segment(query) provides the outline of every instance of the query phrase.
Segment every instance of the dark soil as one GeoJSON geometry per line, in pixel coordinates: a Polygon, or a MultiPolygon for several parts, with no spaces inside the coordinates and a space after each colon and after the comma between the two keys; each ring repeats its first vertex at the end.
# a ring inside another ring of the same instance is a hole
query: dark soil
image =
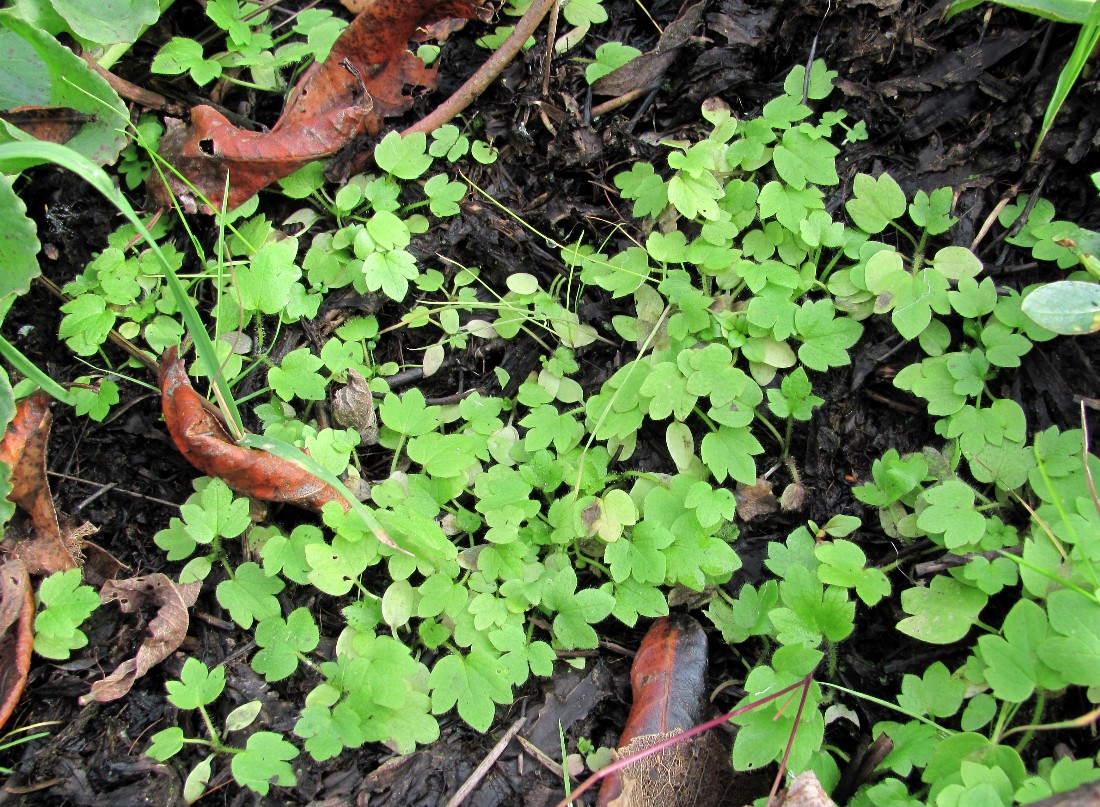
{"type": "MultiPolygon", "coordinates": [[[[661,137],[692,137],[703,99],[719,95],[741,116],[750,116],[778,92],[791,67],[820,57],[839,74],[839,91],[827,101],[866,121],[871,138],[845,151],[838,207],[855,173],[889,171],[907,192],[950,186],[958,193],[956,243],[968,245],[1001,199],[1015,189],[1051,198],[1060,217],[1100,230],[1100,207],[1088,175],[1100,168],[1100,78],[1084,78],[1067,102],[1035,165],[1026,160],[1057,76],[1072,48],[1077,31],[995,7],[940,21],[946,3],[864,0],[838,4],[801,0],[724,0],[708,3],[704,21],[654,94],[593,121],[582,66],[569,57],[554,59],[548,97],[541,94],[545,33],[476,104],[477,117],[501,148],[501,158],[472,179],[539,229],[566,240],[623,220],[610,178],[634,159],[656,159],[661,137]]],[[[178,675],[184,654],[226,664],[229,694],[216,704],[223,713],[246,701],[262,699],[266,728],[291,730],[302,696],[315,683],[302,671],[277,686],[268,685],[248,667],[249,637],[225,618],[208,587],[198,601],[183,650],[140,680],[126,698],[109,704],[80,707],[76,697],[133,652],[145,624],[104,606],[86,627],[91,644],[65,665],[37,660],[10,727],[57,720],[47,738],[0,753],[0,765],[16,769],[0,793],[0,804],[180,805],[182,778],[200,756],[186,753],[164,766],[142,756],[151,734],[174,723],[201,734],[193,713],[179,714],[164,698],[164,681],[178,675]]],[[[203,804],[443,805],[507,728],[526,715],[525,738],[558,759],[558,729],[614,747],[629,704],[627,648],[636,648],[645,625],[630,631],[609,620],[602,627],[605,644],[582,672],[568,669],[526,686],[485,737],[450,717],[437,744],[398,761],[382,746],[369,746],[320,764],[303,755],[295,762],[300,784],[262,799],[237,787],[223,770],[203,804]]],[[[152,388],[124,382],[122,405],[101,425],[56,407],[49,463],[58,509],[100,528],[93,540],[137,574],[177,571],[151,541],[190,492],[195,471],[175,452],[165,434],[152,388]]],[[[836,512],[865,513],[850,491],[888,447],[909,451],[938,441],[923,407],[894,388],[890,379],[913,355],[894,332],[872,327],[853,352],[854,365],[813,380],[825,402],[793,447],[808,492],[805,517],[824,520],[836,512]]],[[[53,170],[39,169],[24,194],[45,246],[42,271],[60,286],[80,272],[118,222],[88,188],[53,170]]],[[[520,270],[550,280],[560,272],[560,261],[541,241],[478,200],[467,200],[463,214],[423,236],[415,246],[428,261],[438,252],[461,264],[483,266],[491,283],[520,270]]],[[[1100,388],[1095,337],[1036,345],[1019,371],[1001,374],[1005,391],[1023,405],[1032,428],[1078,423],[1076,396],[1094,396],[1100,388]]],[[[895,615],[882,607],[857,628],[859,640],[843,645],[841,679],[873,694],[892,696],[884,683],[954,651],[905,644],[893,628],[895,615]]],[[[58,302],[38,285],[8,315],[4,333],[36,362],[64,382],[86,371],[57,338],[58,302]]],[[[561,795],[561,782],[535,762],[508,751],[466,803],[479,806],[552,804],[561,795]]],[[[514,379],[537,365],[538,351],[531,349],[461,358],[423,389],[436,398],[476,384],[494,390],[493,364],[506,362],[514,379]]],[[[117,70],[132,81],[179,96],[179,86],[151,80],[147,66],[156,45],[178,32],[191,32],[195,3],[179,2],[117,70]]],[[[655,30],[633,0],[604,0],[611,21],[594,29],[583,46],[586,56],[604,41],[620,41],[646,51],[656,42],[655,30]]],[[[419,101],[409,121],[429,110],[485,58],[471,43],[483,28],[470,24],[444,47],[442,90],[419,101]]],[[[1020,286],[1049,277],[1020,251],[1007,251],[995,230],[981,242],[980,256],[998,283],[1020,286]]],[[[745,526],[737,547],[746,566],[730,586],[755,579],[769,542],[802,522],[781,517],[745,526]]],[[[586,389],[596,389],[615,365],[612,350],[596,347],[580,354],[586,389]]],[[[603,331],[624,304],[588,288],[581,315],[603,331]]],[[[742,668],[718,637],[712,644],[713,684],[742,668]]],[[[279,98],[254,107],[244,94],[225,102],[268,123],[277,118],[279,98]]],[[[893,561],[900,548],[885,538],[863,544],[873,562],[893,561]]],[[[653,0],[647,10],[662,27],[676,16],[678,3],[653,0]]],[[[837,728],[827,740],[850,753],[861,738],[837,728]]],[[[390,304],[380,316],[395,322],[403,312],[390,304]]],[[[869,724],[883,717],[854,702],[869,724]]]]}

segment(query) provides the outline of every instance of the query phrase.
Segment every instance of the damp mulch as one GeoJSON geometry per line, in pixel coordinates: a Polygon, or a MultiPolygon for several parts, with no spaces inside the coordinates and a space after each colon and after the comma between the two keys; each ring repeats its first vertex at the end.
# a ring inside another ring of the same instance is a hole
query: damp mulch
{"type": "MultiPolygon", "coordinates": [[[[1074,44],[1075,30],[999,8],[942,21],[945,6],[894,0],[816,1],[723,0],[709,3],[658,90],[596,119],[581,65],[570,56],[554,58],[547,95],[542,92],[545,35],[511,65],[473,110],[500,148],[500,159],[471,178],[538,229],[565,239],[593,230],[592,222],[621,219],[610,179],[638,159],[656,159],[659,139],[691,136],[703,101],[717,95],[744,117],[778,94],[790,67],[820,58],[840,75],[831,101],[867,123],[869,139],[846,149],[834,208],[842,205],[854,174],[888,171],[908,193],[950,186],[957,192],[955,242],[969,246],[1000,201],[1017,190],[1044,195],[1061,217],[1100,230],[1100,210],[1088,175],[1100,168],[1100,78],[1083,78],[1065,106],[1037,162],[1027,163],[1028,153],[1057,77],[1074,44]]],[[[192,611],[191,630],[180,652],[143,677],[121,701],[80,707],[77,697],[132,652],[145,627],[111,607],[99,608],[85,629],[91,642],[67,664],[37,659],[11,727],[56,720],[48,737],[0,753],[0,765],[15,769],[0,793],[0,804],[182,805],[182,778],[200,757],[186,753],[164,766],[142,755],[152,734],[172,724],[202,734],[193,713],[180,713],[165,700],[165,681],[178,675],[185,655],[225,663],[228,694],[218,704],[223,711],[259,699],[270,730],[290,731],[302,698],[314,683],[303,670],[275,687],[249,669],[250,637],[227,620],[208,590],[192,611]]],[[[202,804],[444,806],[505,730],[523,718],[525,740],[560,760],[559,729],[614,748],[629,705],[629,648],[637,648],[644,625],[630,630],[610,620],[602,625],[601,646],[580,670],[563,665],[553,678],[531,682],[483,736],[454,717],[444,718],[440,740],[404,758],[374,744],[320,764],[303,754],[295,763],[299,783],[261,798],[220,774],[202,804]]],[[[48,463],[58,508],[72,518],[98,526],[94,540],[136,574],[174,571],[151,540],[189,494],[195,473],[170,446],[152,389],[127,383],[120,406],[100,425],[57,407],[48,463]]],[[[916,355],[894,332],[872,329],[853,351],[853,365],[812,379],[824,402],[792,447],[807,491],[805,517],[821,521],[840,511],[875,518],[851,497],[851,486],[887,448],[915,450],[936,439],[923,407],[894,388],[890,379],[916,355]]],[[[37,169],[24,196],[41,232],[43,273],[61,286],[80,272],[118,222],[91,191],[52,169],[37,169]]],[[[468,199],[461,215],[426,234],[416,248],[483,268],[491,283],[521,270],[550,281],[561,269],[545,243],[487,204],[468,199]]],[[[1100,387],[1100,356],[1095,338],[1038,343],[1019,370],[1002,374],[1003,391],[1022,404],[1034,429],[1078,424],[1077,396],[1093,396],[1100,387]]],[[[859,639],[842,646],[837,672],[844,682],[874,693],[881,676],[916,672],[952,651],[908,644],[893,628],[895,611],[881,606],[856,627],[859,639]]],[[[561,780],[512,744],[464,803],[477,807],[553,804],[561,795],[561,780]]],[[[57,338],[58,302],[38,286],[11,311],[6,322],[32,360],[59,379],[75,378],[83,369],[57,338]]],[[[610,21],[593,29],[581,49],[588,57],[602,41],[620,41],[646,52],[679,10],[676,1],[604,0],[610,21]]],[[[539,364],[539,347],[532,343],[459,357],[423,387],[426,397],[447,397],[472,384],[493,385],[497,365],[519,379],[539,364]]],[[[441,91],[420,100],[409,121],[428,110],[476,68],[485,53],[473,47],[476,26],[469,26],[445,47],[441,91]]],[[[117,68],[130,81],[152,84],[148,67],[155,45],[190,27],[188,3],[178,3],[117,68]]],[[[745,565],[730,586],[755,581],[769,542],[797,526],[794,516],[745,524],[737,547],[745,565]]],[[[978,253],[997,282],[1026,283],[1049,278],[990,235],[978,253]]],[[[579,307],[582,319],[601,328],[625,308],[596,289],[588,289],[579,307]]],[[[583,386],[597,389],[616,358],[606,346],[580,353],[583,386]]],[[[740,667],[719,637],[712,644],[711,676],[716,686],[740,667]]],[[[870,537],[862,545],[872,562],[890,562],[903,549],[870,537]]],[[[857,732],[830,728],[829,742],[850,753],[861,740],[857,732]]],[[[363,307],[372,301],[348,298],[330,303],[363,307]]]]}

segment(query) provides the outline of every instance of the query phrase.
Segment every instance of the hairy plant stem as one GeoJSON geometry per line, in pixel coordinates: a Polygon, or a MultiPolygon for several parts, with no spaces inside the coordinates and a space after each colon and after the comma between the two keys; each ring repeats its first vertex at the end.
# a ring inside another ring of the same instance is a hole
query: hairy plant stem
{"type": "MultiPolygon", "coordinates": [[[[1036,689],[1035,703],[1029,724],[1033,726],[1041,723],[1046,703],[1046,691],[1042,689],[1036,689]]],[[[1016,751],[1022,753],[1033,737],[1036,731],[1030,727],[1023,735],[1019,741],[1015,746],[1016,751]]]]}

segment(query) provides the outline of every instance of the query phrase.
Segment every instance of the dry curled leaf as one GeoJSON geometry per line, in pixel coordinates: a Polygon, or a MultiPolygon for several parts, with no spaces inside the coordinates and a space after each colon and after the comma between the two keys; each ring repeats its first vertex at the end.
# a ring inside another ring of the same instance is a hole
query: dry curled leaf
{"type": "MultiPolygon", "coordinates": [[[[193,108],[190,125],[169,118],[159,154],[179,171],[217,209],[221,208],[227,173],[230,184],[226,205],[231,210],[271,183],[287,176],[311,161],[333,154],[357,137],[379,133],[383,118],[406,112],[413,99],[406,91],[407,86],[434,87],[437,68],[427,67],[407,47],[422,27],[447,18],[474,19],[483,13],[478,0],[372,0],[339,37],[325,62],[312,64],[289,96],[284,112],[268,133],[238,129],[210,105],[193,108]]],[[[167,187],[158,175],[150,174],[149,187],[159,205],[170,206],[174,195],[186,211],[195,212],[199,206],[195,193],[179,177],[169,177],[167,187]]]]}
{"type": "Polygon", "coordinates": [[[777,802],[777,807],[836,807],[835,803],[831,800],[813,771],[806,771],[795,777],[785,794],[781,794],[777,802]]]}
{"type": "MultiPolygon", "coordinates": [[[[46,475],[46,449],[52,418],[49,408],[49,397],[43,392],[37,392],[19,402],[14,418],[0,443],[0,461],[10,465],[12,490],[7,498],[20,507],[30,521],[26,539],[19,542],[10,552],[24,561],[30,574],[51,573],[75,568],[79,565],[77,550],[63,539],[46,475]]],[[[13,524],[10,531],[13,536],[20,532],[21,525],[13,524]]]]}
{"type": "Polygon", "coordinates": [[[347,384],[335,393],[332,407],[333,415],[337,422],[346,427],[353,428],[359,433],[362,445],[376,445],[379,440],[379,432],[373,394],[366,379],[354,370],[349,370],[347,384]]]}
{"type": "Polygon", "coordinates": [[[158,613],[147,625],[148,635],[142,643],[134,658],[124,661],[108,676],[93,683],[89,692],[80,698],[81,705],[95,701],[104,702],[117,699],[128,693],[135,681],[174,652],[186,637],[189,623],[188,610],[195,602],[202,584],[198,581],[179,586],[164,574],[155,574],[116,581],[106,581],[100,593],[102,603],[117,602],[124,614],[155,607],[158,613]]]}
{"type": "Polygon", "coordinates": [[[745,521],[750,521],[755,518],[773,513],[778,509],[778,503],[773,493],[773,484],[769,481],[760,477],[753,486],[748,486],[738,482],[735,495],[737,503],[736,509],[738,517],[745,521]]]}
{"type": "Polygon", "coordinates": [[[174,444],[192,465],[209,476],[220,478],[235,491],[260,500],[284,502],[318,511],[329,501],[337,502],[347,511],[351,505],[332,486],[295,464],[266,451],[242,447],[236,444],[217,420],[203,405],[202,399],[192,387],[176,348],[169,348],[161,358],[159,373],[164,419],[174,444]]]}
{"type": "Polygon", "coordinates": [[[21,560],[12,560],[0,566],[0,728],[4,725],[16,706],[25,687],[30,666],[33,646],[33,634],[34,600],[28,571],[21,560]]]}

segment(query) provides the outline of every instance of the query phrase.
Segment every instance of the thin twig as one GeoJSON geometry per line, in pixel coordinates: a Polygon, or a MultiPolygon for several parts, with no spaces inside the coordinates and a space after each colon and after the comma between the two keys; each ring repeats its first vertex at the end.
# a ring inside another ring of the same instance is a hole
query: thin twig
{"type": "Polygon", "coordinates": [[[549,18],[542,79],[542,96],[545,100],[549,93],[550,81],[553,57],[555,52],[555,43],[560,12],[560,0],[554,0],[549,18]]]}
{"type": "Polygon", "coordinates": [[[452,120],[463,111],[486,90],[520,51],[523,45],[539,25],[557,0],[535,0],[518,21],[513,31],[501,45],[465,83],[431,113],[402,132],[403,137],[417,132],[430,133],[452,120]]]}
{"type": "MultiPolygon", "coordinates": [[[[525,752],[542,765],[556,777],[560,779],[566,774],[564,767],[527,739],[520,735],[516,739],[523,748],[525,752]]],[[[572,782],[576,783],[577,777],[569,773],[569,777],[572,782]]]]}
{"type": "Polygon", "coordinates": [[[74,515],[80,512],[83,508],[97,499],[109,491],[117,487],[117,482],[112,482],[103,485],[95,492],[76,505],[73,511],[74,515]]]}
{"type": "Polygon", "coordinates": [[[462,804],[469,795],[476,789],[490,768],[499,758],[507,746],[526,722],[526,718],[521,716],[505,733],[490,751],[486,757],[477,767],[470,776],[447,802],[445,807],[457,807],[462,804]]]}
{"type": "MultiPolygon", "coordinates": [[[[112,491],[133,497],[142,499],[160,504],[169,507],[176,508],[181,507],[179,503],[169,501],[144,494],[117,487],[111,487],[112,491]]],[[[58,478],[83,484],[97,486],[103,484],[98,482],[56,471],[47,471],[47,475],[58,477],[58,478]]]]}
{"type": "Polygon", "coordinates": [[[182,106],[170,101],[164,96],[141,87],[119,77],[104,68],[90,54],[84,53],[82,57],[92,71],[96,73],[105,80],[118,95],[144,107],[165,113],[174,117],[183,117],[186,113],[186,109],[182,106]]]}

